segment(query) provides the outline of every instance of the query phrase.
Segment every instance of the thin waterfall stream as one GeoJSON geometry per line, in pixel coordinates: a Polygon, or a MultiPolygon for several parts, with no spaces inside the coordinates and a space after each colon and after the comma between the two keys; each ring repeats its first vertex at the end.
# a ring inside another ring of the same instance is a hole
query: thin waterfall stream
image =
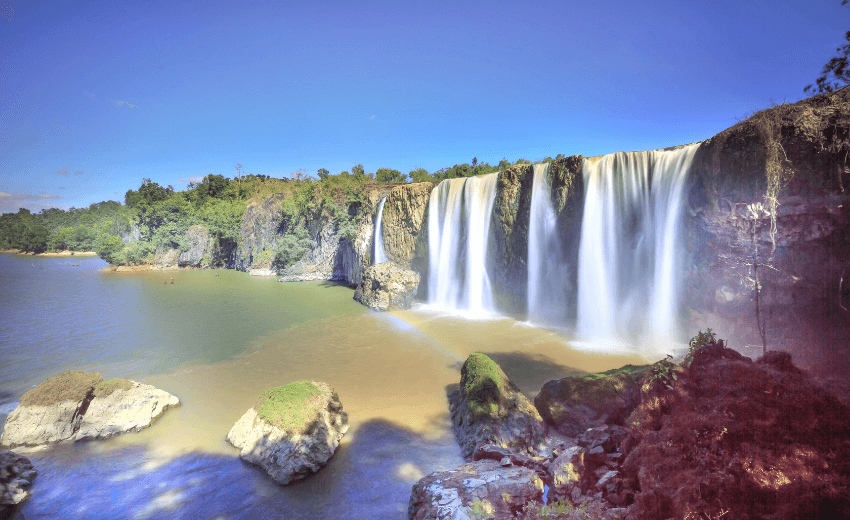
{"type": "Polygon", "coordinates": [[[386,196],[380,200],[377,216],[375,223],[374,238],[374,258],[373,265],[388,261],[383,244],[382,223],[382,218],[384,206],[387,199],[386,196]]]}

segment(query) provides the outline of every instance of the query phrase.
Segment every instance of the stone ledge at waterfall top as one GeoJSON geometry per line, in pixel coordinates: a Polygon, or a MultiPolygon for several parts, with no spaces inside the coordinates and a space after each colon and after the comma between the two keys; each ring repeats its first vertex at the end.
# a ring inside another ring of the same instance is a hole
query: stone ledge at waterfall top
{"type": "Polygon", "coordinates": [[[240,458],[263,469],[274,480],[282,486],[318,471],[331,458],[348,428],[348,416],[332,387],[326,383],[313,381],[299,381],[271,389],[262,394],[257,403],[238,420],[227,435],[227,441],[240,450],[240,458]]]}
{"type": "Polygon", "coordinates": [[[465,456],[471,456],[477,443],[491,443],[501,447],[519,450],[531,450],[544,441],[546,426],[537,410],[533,405],[508,378],[499,366],[484,354],[474,353],[469,356],[462,367],[460,388],[449,396],[453,428],[465,456]]]}
{"type": "Polygon", "coordinates": [[[388,261],[371,266],[365,270],[363,277],[354,294],[354,299],[369,307],[380,311],[409,309],[417,292],[420,279],[419,274],[411,270],[404,269],[392,261],[388,261]]]}
{"type": "Polygon", "coordinates": [[[11,447],[24,446],[35,446],[67,440],[100,439],[147,427],[170,407],[179,406],[179,398],[152,386],[124,379],[103,380],[99,373],[70,372],[48,380],[22,396],[20,405],[7,417],[3,433],[0,437],[0,445],[11,447]]]}

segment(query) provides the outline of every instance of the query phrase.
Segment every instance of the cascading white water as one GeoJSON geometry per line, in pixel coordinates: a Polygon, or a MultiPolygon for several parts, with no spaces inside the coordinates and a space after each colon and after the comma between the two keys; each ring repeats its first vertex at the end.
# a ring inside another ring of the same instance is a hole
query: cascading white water
{"type": "Polygon", "coordinates": [[[375,224],[374,237],[374,258],[373,265],[385,262],[388,260],[384,250],[382,234],[382,217],[384,205],[386,201],[386,197],[383,197],[379,203],[378,212],[375,224]]]}
{"type": "Polygon", "coordinates": [[[585,189],[585,202],[579,253],[578,280],[578,335],[582,339],[594,342],[599,340],[637,342],[670,343],[678,341],[681,335],[678,322],[680,266],[679,247],[680,224],[688,172],[698,143],[674,150],[621,153],[607,155],[597,160],[586,160],[583,166],[585,189]]]}
{"type": "Polygon", "coordinates": [[[566,325],[567,317],[567,296],[564,284],[569,275],[567,263],[563,255],[555,210],[552,204],[551,183],[548,175],[550,163],[534,164],[534,174],[531,201],[527,264],[528,268],[527,289],[527,318],[529,322],[555,327],[562,327],[566,325]]]}
{"type": "Polygon", "coordinates": [[[428,231],[429,235],[429,279],[428,292],[429,304],[437,308],[475,315],[488,314],[494,310],[492,292],[486,266],[486,256],[491,218],[495,197],[497,173],[476,177],[444,180],[432,190],[429,201],[428,231]]]}

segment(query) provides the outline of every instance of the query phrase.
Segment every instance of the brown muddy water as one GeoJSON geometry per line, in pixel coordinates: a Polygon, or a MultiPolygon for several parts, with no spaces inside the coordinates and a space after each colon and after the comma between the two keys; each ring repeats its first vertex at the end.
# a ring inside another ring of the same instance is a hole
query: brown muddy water
{"type": "Polygon", "coordinates": [[[98,370],[108,377],[128,377],[149,383],[177,395],[183,403],[146,430],[99,442],[65,444],[27,454],[40,472],[22,514],[25,519],[72,518],[303,519],[336,518],[364,519],[405,518],[410,488],[421,476],[464,463],[450,427],[447,391],[459,382],[461,362],[472,352],[486,352],[530,398],[546,381],[572,374],[604,370],[644,360],[632,354],[607,354],[574,348],[564,335],[505,318],[473,321],[422,309],[385,314],[370,312],[352,300],[352,289],[329,283],[279,283],[230,271],[189,271],[122,274],[100,272],[103,262],[92,258],[71,269],[63,259],[35,259],[0,255],[0,363],[0,413],[9,413],[22,393],[38,383],[67,369],[98,370]],[[267,479],[261,471],[241,462],[236,451],[224,439],[229,429],[265,389],[300,379],[320,379],[334,386],[350,416],[351,428],[326,468],[306,479],[282,488],[267,479]]]}

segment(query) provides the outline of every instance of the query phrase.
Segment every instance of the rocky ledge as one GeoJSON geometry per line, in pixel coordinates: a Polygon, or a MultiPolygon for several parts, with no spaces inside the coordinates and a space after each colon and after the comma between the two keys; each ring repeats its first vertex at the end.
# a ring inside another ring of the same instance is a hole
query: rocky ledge
{"type": "Polygon", "coordinates": [[[548,518],[585,518],[638,520],[646,518],[850,518],[850,410],[804,371],[794,366],[787,352],[769,352],[755,362],[726,347],[710,333],[698,335],[687,357],[679,365],[666,358],[649,367],[633,367],[546,383],[543,393],[550,394],[541,403],[551,427],[542,442],[506,442],[505,431],[518,440],[535,438],[531,420],[524,436],[503,408],[496,390],[507,385],[503,372],[486,356],[474,354],[463,367],[461,389],[452,399],[454,423],[467,431],[458,439],[466,456],[472,444],[471,462],[456,469],[430,474],[414,485],[407,513],[411,519],[511,518],[521,520],[548,518]],[[481,374],[489,374],[489,383],[468,385],[473,381],[485,381],[481,374]]]}
{"type": "Polygon", "coordinates": [[[179,405],[179,398],[152,386],[124,379],[115,379],[104,381],[99,373],[69,372],[47,380],[22,396],[18,407],[7,417],[0,444],[7,447],[34,446],[68,440],[98,439],[147,427],[169,408],[179,405]]]}
{"type": "Polygon", "coordinates": [[[331,458],[348,428],[348,416],[332,387],[325,383],[312,381],[300,381],[268,390],[261,395],[256,404],[239,419],[227,435],[227,441],[240,450],[240,457],[247,462],[261,467],[273,480],[282,485],[305,477],[319,470],[331,458]]]}
{"type": "Polygon", "coordinates": [[[30,495],[28,489],[37,474],[31,463],[27,458],[6,450],[0,450],[0,518],[12,518],[18,505],[23,503],[30,495]]]}
{"type": "Polygon", "coordinates": [[[354,294],[354,299],[371,308],[381,311],[404,309],[409,309],[417,292],[420,280],[419,274],[414,271],[404,269],[392,261],[388,261],[368,267],[364,272],[363,277],[354,294]]]}

